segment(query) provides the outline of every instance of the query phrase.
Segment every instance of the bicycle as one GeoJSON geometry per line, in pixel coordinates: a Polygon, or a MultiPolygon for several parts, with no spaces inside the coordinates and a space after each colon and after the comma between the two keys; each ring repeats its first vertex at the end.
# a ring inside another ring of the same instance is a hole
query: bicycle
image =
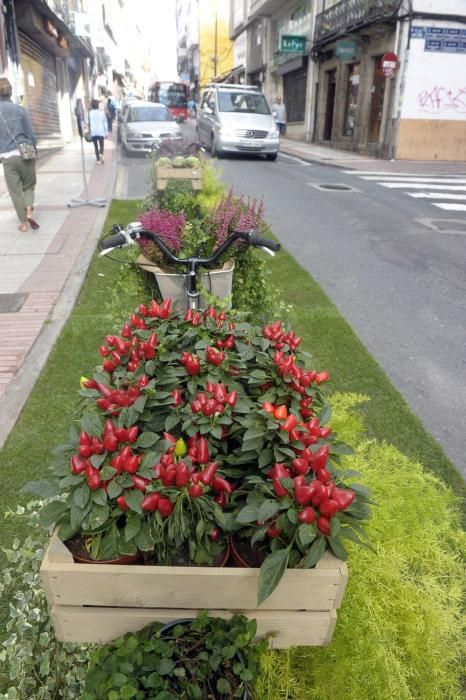
{"type": "Polygon", "coordinates": [[[280,244],[263,237],[255,231],[243,232],[236,231],[230,234],[221,246],[208,258],[193,256],[186,258],[177,258],[156,234],[145,230],[139,222],[132,222],[124,228],[117,224],[112,229],[113,235],[99,242],[100,255],[105,255],[115,249],[133,245],[140,238],[147,238],[154,243],[173,265],[180,265],[188,268],[185,274],[186,284],[186,292],[188,304],[188,308],[194,311],[200,309],[200,293],[197,288],[197,272],[200,267],[208,268],[214,264],[235,241],[241,239],[249,245],[263,249],[272,256],[282,248],[280,244]]]}

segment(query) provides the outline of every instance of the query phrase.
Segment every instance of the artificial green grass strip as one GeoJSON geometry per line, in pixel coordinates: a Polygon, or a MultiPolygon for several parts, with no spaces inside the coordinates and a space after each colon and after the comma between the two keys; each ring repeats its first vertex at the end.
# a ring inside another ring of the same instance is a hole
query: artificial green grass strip
{"type": "Polygon", "coordinates": [[[370,400],[363,412],[368,436],[387,441],[414,460],[422,463],[424,467],[441,478],[459,495],[466,496],[466,485],[462,477],[439,445],[412,411],[384,372],[313,278],[283,249],[270,263],[271,281],[280,291],[282,299],[292,306],[288,316],[296,333],[303,336],[303,347],[312,353],[315,366],[321,371],[325,369],[330,372],[330,386],[342,392],[360,392],[369,396],[370,400]]]}
{"type": "MultiPolygon", "coordinates": [[[[350,545],[349,580],[331,645],[326,648],[296,648],[281,652],[267,652],[263,660],[258,700],[414,700],[459,700],[463,697],[461,685],[461,657],[465,650],[463,634],[461,601],[464,594],[464,570],[461,560],[466,551],[466,539],[460,528],[457,498],[441,481],[399,452],[395,447],[373,440],[360,443],[354,456],[346,459],[346,466],[362,472],[361,481],[372,489],[376,502],[372,519],[366,528],[377,553],[350,545]]],[[[351,433],[355,426],[357,435],[361,426],[354,417],[348,416],[348,425],[342,411],[341,397],[335,396],[331,402],[337,406],[335,426],[343,434],[351,433]]],[[[348,397],[342,399],[348,406],[348,397]]]]}

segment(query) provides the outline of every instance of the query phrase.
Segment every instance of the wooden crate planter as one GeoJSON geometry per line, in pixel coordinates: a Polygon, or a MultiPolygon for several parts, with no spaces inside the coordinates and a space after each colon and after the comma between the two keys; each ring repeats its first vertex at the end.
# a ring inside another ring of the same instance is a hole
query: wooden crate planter
{"type": "Polygon", "coordinates": [[[202,178],[200,168],[170,168],[157,166],[155,173],[156,177],[157,191],[164,191],[169,180],[181,180],[190,182],[193,190],[202,190],[202,178]]]}
{"type": "Polygon", "coordinates": [[[42,562],[41,575],[57,636],[61,641],[106,643],[129,631],[135,631],[154,621],[168,622],[181,618],[194,617],[199,609],[207,609],[215,616],[228,617],[236,611],[257,619],[259,636],[272,631],[275,635],[271,641],[271,648],[285,648],[295,645],[315,646],[329,644],[336,621],[336,611],[341,604],[348,576],[347,565],[327,552],[314,570],[288,570],[277,588],[260,608],[256,609],[258,569],[191,567],[124,566],[74,563],[70,552],[54,534],[42,562]]]}

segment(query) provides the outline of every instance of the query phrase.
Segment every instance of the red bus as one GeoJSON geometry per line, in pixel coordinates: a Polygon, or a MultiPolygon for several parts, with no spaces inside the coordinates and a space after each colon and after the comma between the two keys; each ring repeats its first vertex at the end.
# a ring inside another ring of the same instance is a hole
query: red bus
{"type": "Polygon", "coordinates": [[[150,91],[150,101],[162,103],[166,106],[174,118],[178,121],[185,121],[188,117],[188,110],[189,88],[187,84],[180,82],[161,81],[155,82],[150,91]]]}

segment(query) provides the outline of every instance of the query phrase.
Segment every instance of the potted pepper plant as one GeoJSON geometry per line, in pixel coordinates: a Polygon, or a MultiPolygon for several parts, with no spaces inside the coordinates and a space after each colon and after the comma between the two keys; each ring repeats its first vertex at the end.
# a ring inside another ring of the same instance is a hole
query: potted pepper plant
{"type": "Polygon", "coordinates": [[[60,538],[84,537],[90,552],[98,559],[109,559],[111,555],[144,553],[146,559],[159,563],[219,564],[225,555],[227,533],[234,534],[235,548],[251,544],[262,556],[258,601],[262,602],[272,593],[286,569],[313,567],[328,548],[339,558],[347,558],[342,538],[366,544],[361,521],[369,517],[369,492],[353,481],[356,474],[340,470],[341,456],[350,452],[327,424],[332,410],[322,391],[329,374],[306,367],[307,356],[301,352],[301,338],[279,321],[261,327],[248,323],[244,314],[209,307],[205,312],[174,313],[169,299],[160,304],[153,300],[149,305],[141,304],[118,334],[106,336],[100,348],[101,363],[91,377],[82,381],[80,414],[68,444],[59,449],[50,493],[59,497],[43,509],[42,520],[45,525],[58,525],[60,538]]]}

